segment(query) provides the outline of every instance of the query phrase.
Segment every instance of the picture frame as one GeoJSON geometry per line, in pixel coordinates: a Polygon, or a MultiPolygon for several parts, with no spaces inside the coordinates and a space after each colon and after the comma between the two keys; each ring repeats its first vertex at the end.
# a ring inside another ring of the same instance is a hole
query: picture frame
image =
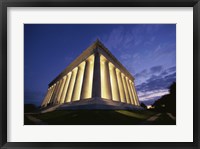
{"type": "Polygon", "coordinates": [[[200,105],[199,98],[199,72],[199,67],[200,59],[199,61],[200,54],[199,49],[200,19],[199,20],[200,12],[200,4],[199,0],[166,0],[162,1],[156,0],[125,0],[127,1],[118,0],[112,1],[114,0],[102,1],[104,0],[95,1],[89,0],[85,1],[81,0],[62,0],[58,1],[54,0],[51,1],[47,0],[30,0],[26,1],[20,0],[9,0],[5,1],[3,0],[0,5],[1,15],[1,37],[0,41],[1,47],[1,53],[0,55],[1,63],[0,77],[1,75],[0,96],[0,109],[1,107],[0,116],[0,144],[1,148],[58,148],[145,148],[171,148],[169,149],[178,148],[188,149],[193,148],[200,148],[199,144],[200,138],[200,130],[199,126],[200,122],[199,116],[200,111],[199,109],[200,105]],[[7,72],[7,8],[9,7],[193,7],[193,59],[193,66],[194,70],[193,75],[193,87],[194,85],[193,95],[193,142],[129,142],[84,142],[60,142],[62,143],[54,142],[7,142],[7,103],[8,105],[7,98],[7,75],[9,75],[7,72]]]}

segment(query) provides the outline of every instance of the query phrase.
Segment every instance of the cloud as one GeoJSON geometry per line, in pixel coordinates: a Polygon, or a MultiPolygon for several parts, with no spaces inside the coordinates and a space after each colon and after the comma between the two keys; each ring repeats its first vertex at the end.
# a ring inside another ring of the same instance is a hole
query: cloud
{"type": "Polygon", "coordinates": [[[162,71],[160,75],[164,77],[168,75],[176,72],[176,66],[172,66],[174,67],[171,67],[162,71]]]}
{"type": "Polygon", "coordinates": [[[145,69],[140,72],[136,74],[135,75],[134,77],[138,79],[144,77],[148,77],[149,75],[149,73],[147,69],[145,69]]]}
{"type": "Polygon", "coordinates": [[[162,89],[158,90],[154,90],[146,92],[138,92],[138,96],[141,103],[143,101],[154,100],[152,99],[156,100],[158,98],[159,98],[164,95],[169,94],[169,93],[168,89],[162,89]]]}
{"type": "Polygon", "coordinates": [[[155,66],[150,68],[151,73],[157,73],[162,72],[160,71],[164,68],[160,65],[159,66],[155,66]]]}
{"type": "Polygon", "coordinates": [[[131,58],[131,55],[129,54],[122,54],[124,55],[120,55],[120,59],[122,60],[126,60],[131,58]]]}
{"type": "Polygon", "coordinates": [[[165,70],[161,72],[163,73],[159,74],[163,76],[169,75],[168,74],[167,70],[165,70]]]}
{"type": "Polygon", "coordinates": [[[163,68],[163,66],[159,65],[155,66],[154,66],[148,69],[144,69],[140,72],[135,74],[134,77],[138,79],[145,78],[146,78],[145,81],[151,77],[153,75],[155,77],[158,75],[162,77],[163,77],[172,73],[176,72],[176,66],[171,67],[166,69],[163,68]]]}
{"type": "Polygon", "coordinates": [[[162,44],[158,44],[156,48],[155,48],[153,52],[154,52],[155,57],[159,58],[165,56],[165,57],[169,55],[171,56],[173,56],[171,55],[176,53],[176,44],[174,43],[160,43],[162,44]]]}
{"type": "Polygon", "coordinates": [[[103,41],[102,42],[107,46],[110,51],[115,51],[122,52],[126,51],[126,52],[134,50],[136,46],[140,44],[142,41],[142,36],[140,37],[138,33],[140,29],[137,25],[133,25],[133,27],[129,28],[128,26],[128,28],[121,26],[115,28],[110,32],[107,34],[105,34],[98,38],[103,41]]]}
{"type": "Polygon", "coordinates": [[[176,81],[176,67],[171,67],[163,70],[163,68],[161,67],[155,66],[157,67],[152,67],[148,70],[146,69],[139,73],[138,76],[136,74],[136,77],[144,77],[145,78],[142,83],[139,83],[136,87],[138,94],[139,100],[149,104],[160,98],[162,96],[169,93],[168,89],[171,84],[176,81]],[[161,73],[157,74],[155,74],[159,72],[161,73]],[[149,76],[151,77],[148,77],[149,76]]]}
{"type": "Polygon", "coordinates": [[[114,28],[110,31],[101,35],[99,35],[99,38],[105,45],[116,57],[132,74],[134,74],[141,70],[141,68],[147,68],[158,64],[162,65],[168,63],[170,60],[173,64],[174,60],[171,58],[174,58],[175,44],[171,43],[170,41],[165,42],[161,41],[160,36],[160,31],[158,30],[162,29],[162,26],[164,25],[156,24],[135,24],[131,25],[123,26],[125,25],[119,25],[114,28]]]}
{"type": "Polygon", "coordinates": [[[153,75],[143,83],[139,85],[135,86],[137,87],[137,90],[144,92],[150,91],[152,90],[156,90],[165,89],[169,87],[175,80],[176,82],[176,73],[175,73],[168,75],[164,77],[163,77],[159,75],[153,75]]]}
{"type": "Polygon", "coordinates": [[[176,70],[176,66],[172,66],[174,67],[170,67],[168,70],[169,74],[171,72],[175,72],[176,70]]]}
{"type": "MultiPolygon", "coordinates": [[[[163,70],[163,66],[159,65],[155,66],[154,66],[149,69],[144,69],[140,72],[135,74],[134,77],[138,80],[143,79],[143,81],[145,77],[145,81],[146,80],[152,76],[153,75],[155,75],[161,73],[163,70]]],[[[167,71],[166,74],[168,74],[167,71]]]]}

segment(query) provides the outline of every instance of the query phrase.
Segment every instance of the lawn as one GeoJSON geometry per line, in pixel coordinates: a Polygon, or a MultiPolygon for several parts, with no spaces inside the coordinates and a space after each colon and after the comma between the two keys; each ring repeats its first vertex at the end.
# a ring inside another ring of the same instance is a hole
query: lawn
{"type": "MultiPolygon", "coordinates": [[[[147,110],[134,111],[124,110],[54,110],[56,111],[40,114],[31,114],[31,116],[36,117],[34,118],[39,119],[49,125],[138,125],[150,117],[156,114],[156,112],[154,112],[147,110]]],[[[30,125],[35,124],[27,118],[27,115],[25,115],[24,122],[25,125],[30,125]]]]}
{"type": "Polygon", "coordinates": [[[155,125],[162,125],[166,124],[171,125],[175,125],[176,123],[176,121],[175,121],[169,117],[166,113],[162,113],[160,117],[155,121],[150,124],[155,125]]]}

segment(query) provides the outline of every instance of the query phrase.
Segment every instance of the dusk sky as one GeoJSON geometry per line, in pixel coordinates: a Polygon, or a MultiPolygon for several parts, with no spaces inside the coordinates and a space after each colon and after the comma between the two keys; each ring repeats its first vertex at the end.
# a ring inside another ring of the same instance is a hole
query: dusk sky
{"type": "Polygon", "coordinates": [[[40,105],[46,93],[49,83],[89,46],[98,38],[111,52],[127,69],[135,78],[136,89],[138,94],[140,103],[143,102],[148,105],[151,104],[162,96],[168,93],[168,88],[176,79],[176,24],[61,24],[24,24],[24,77],[25,81],[24,86],[24,95],[25,103],[32,103],[38,106],[40,105]]]}

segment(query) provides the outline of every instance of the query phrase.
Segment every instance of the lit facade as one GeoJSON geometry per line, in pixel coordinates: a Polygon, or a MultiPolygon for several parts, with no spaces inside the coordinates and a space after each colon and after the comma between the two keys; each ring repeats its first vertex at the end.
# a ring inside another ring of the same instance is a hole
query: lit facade
{"type": "Polygon", "coordinates": [[[126,69],[111,53],[101,42],[97,40],[89,47],[78,57],[62,72],[50,83],[45,97],[41,105],[42,107],[46,107],[50,105],[72,105],[75,103],[84,103],[88,104],[91,100],[99,101],[97,100],[107,101],[112,104],[113,103],[123,103],[123,105],[139,106],[138,98],[134,83],[134,78],[126,69]]]}

